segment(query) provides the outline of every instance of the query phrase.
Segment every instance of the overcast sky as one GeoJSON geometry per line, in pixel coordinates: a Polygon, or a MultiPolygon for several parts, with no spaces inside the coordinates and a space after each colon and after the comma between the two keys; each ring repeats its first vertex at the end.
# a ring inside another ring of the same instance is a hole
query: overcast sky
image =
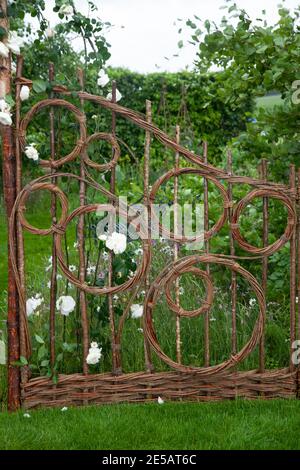
{"type": "MultiPolygon", "coordinates": [[[[179,27],[173,24],[178,18],[189,19],[195,14],[202,19],[209,19],[218,22],[224,14],[224,10],[220,10],[220,6],[224,5],[225,0],[93,0],[99,6],[99,15],[103,20],[111,22],[114,26],[106,36],[111,45],[111,58],[108,64],[125,67],[142,72],[147,72],[167,70],[172,71],[180,70],[193,63],[195,56],[195,47],[187,46],[180,50],[180,56],[168,61],[163,57],[170,57],[178,52],[177,44],[180,39],[188,38],[187,33],[180,37],[177,32],[179,27]]],[[[261,9],[267,9],[266,18],[270,24],[277,21],[277,6],[280,2],[276,0],[235,0],[238,6],[245,9],[253,19],[261,15],[261,9]]],[[[284,3],[287,8],[294,8],[300,4],[300,0],[286,0],[284,3]]],[[[83,0],[75,0],[78,8],[82,8],[83,0]]],[[[49,10],[50,21],[54,24],[54,17],[49,10]]],[[[48,2],[49,7],[54,2],[48,2]]]]}

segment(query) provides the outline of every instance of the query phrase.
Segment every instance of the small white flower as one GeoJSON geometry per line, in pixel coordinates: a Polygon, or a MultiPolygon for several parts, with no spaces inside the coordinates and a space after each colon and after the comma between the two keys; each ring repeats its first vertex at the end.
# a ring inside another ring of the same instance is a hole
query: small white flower
{"type": "Polygon", "coordinates": [[[53,38],[55,34],[55,33],[54,29],[49,26],[46,31],[46,34],[47,38],[53,38]]]}
{"type": "Polygon", "coordinates": [[[90,275],[94,273],[95,273],[96,269],[96,266],[89,266],[87,269],[87,274],[90,275]]]}
{"type": "Polygon", "coordinates": [[[30,88],[28,86],[24,85],[23,85],[20,92],[20,97],[21,101],[24,101],[28,99],[30,95],[30,88]]]}
{"type": "Polygon", "coordinates": [[[143,305],[137,304],[133,304],[131,307],[131,316],[134,320],[135,319],[139,318],[143,316],[143,305]]]}
{"type": "Polygon", "coordinates": [[[96,120],[97,120],[98,116],[94,114],[95,115],[92,115],[91,119],[96,120]]]}
{"type": "Polygon", "coordinates": [[[65,4],[61,6],[59,10],[59,14],[65,15],[68,16],[73,14],[73,7],[69,4],[65,4]]]}
{"type": "MultiPolygon", "coordinates": [[[[122,99],[122,95],[118,89],[116,89],[116,102],[120,101],[122,99]]],[[[107,100],[112,101],[112,92],[109,92],[106,97],[107,100]]]]}
{"type": "Polygon", "coordinates": [[[134,253],[137,255],[139,255],[143,254],[143,249],[141,248],[137,248],[134,253]]]}
{"type": "Polygon", "coordinates": [[[30,414],[28,413],[26,413],[22,416],[25,418],[31,418],[30,414]]]}
{"type": "Polygon", "coordinates": [[[2,125],[11,126],[12,124],[12,119],[10,113],[6,112],[0,112],[0,122],[2,125]]]}
{"type": "Polygon", "coordinates": [[[110,79],[104,70],[100,70],[98,74],[98,75],[97,85],[100,87],[104,87],[108,84],[110,79]]]}
{"type": "Polygon", "coordinates": [[[298,295],[296,298],[296,304],[300,303],[299,302],[298,295]]]}
{"type": "Polygon", "coordinates": [[[19,37],[15,31],[11,31],[9,34],[8,39],[7,46],[11,51],[13,53],[17,55],[20,55],[20,48],[23,47],[24,42],[23,39],[24,38],[19,37]]]}
{"type": "Polygon", "coordinates": [[[70,296],[60,296],[56,303],[56,309],[60,311],[61,314],[65,316],[69,316],[70,313],[74,311],[76,304],[75,300],[70,296]]]}
{"type": "Polygon", "coordinates": [[[214,317],[210,317],[209,321],[210,320],[212,322],[216,321],[216,318],[214,317]]]}
{"type": "Polygon", "coordinates": [[[57,274],[57,280],[59,280],[63,279],[63,276],[61,274],[57,274]]]}
{"type": "Polygon", "coordinates": [[[25,150],[25,154],[27,157],[28,158],[33,160],[36,161],[39,159],[39,154],[35,147],[35,144],[31,144],[31,145],[26,147],[25,150]]]}
{"type": "Polygon", "coordinates": [[[256,299],[255,298],[251,298],[249,302],[250,307],[254,306],[256,303],[256,299]]]}
{"type": "Polygon", "coordinates": [[[164,400],[159,396],[157,400],[158,404],[162,405],[163,403],[164,405],[164,400]]]}
{"type": "Polygon", "coordinates": [[[51,281],[48,281],[47,285],[47,289],[48,287],[50,290],[51,286],[51,281]]]}
{"type": "Polygon", "coordinates": [[[143,328],[138,328],[137,330],[138,332],[143,333],[143,328]]]}
{"type": "Polygon", "coordinates": [[[124,252],[126,250],[127,244],[127,240],[125,235],[117,232],[114,232],[106,238],[106,247],[111,250],[116,254],[120,254],[124,252]]]}
{"type": "Polygon", "coordinates": [[[9,54],[9,49],[1,40],[0,43],[0,56],[6,58],[8,58],[9,54]]]}
{"type": "Polygon", "coordinates": [[[95,365],[95,364],[99,363],[100,360],[102,356],[102,348],[99,348],[97,342],[92,342],[89,351],[88,355],[86,359],[87,364],[95,365]]]}
{"type": "Polygon", "coordinates": [[[67,411],[68,409],[68,407],[64,407],[60,410],[63,412],[67,411]]]}
{"type": "Polygon", "coordinates": [[[75,272],[76,270],[76,266],[74,265],[70,265],[69,268],[70,272],[75,272]]]}
{"type": "Polygon", "coordinates": [[[96,309],[97,312],[99,313],[101,309],[101,307],[99,305],[96,309]]]}
{"type": "Polygon", "coordinates": [[[184,294],[184,289],[185,288],[181,287],[179,289],[179,294],[182,295],[184,294]]]}
{"type": "Polygon", "coordinates": [[[42,304],[44,300],[43,297],[32,297],[26,300],[26,313],[28,317],[34,314],[37,314],[36,310],[42,304]]]}

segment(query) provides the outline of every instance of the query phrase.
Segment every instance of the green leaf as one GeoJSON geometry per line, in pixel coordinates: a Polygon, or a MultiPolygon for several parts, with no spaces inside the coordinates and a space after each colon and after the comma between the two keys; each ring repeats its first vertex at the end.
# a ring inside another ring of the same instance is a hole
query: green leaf
{"type": "Polygon", "coordinates": [[[39,79],[33,81],[33,90],[37,93],[44,93],[47,89],[47,85],[48,85],[46,81],[39,79]]]}
{"type": "Polygon", "coordinates": [[[12,363],[13,366],[22,367],[29,364],[28,363],[28,362],[26,358],[22,356],[21,355],[19,360],[12,363]]]}
{"type": "Polygon", "coordinates": [[[38,335],[36,333],[35,337],[36,341],[41,344],[44,344],[45,343],[43,339],[38,335]]]}
{"type": "Polygon", "coordinates": [[[43,344],[38,350],[38,360],[40,360],[47,355],[47,351],[45,345],[43,344]]]}
{"type": "Polygon", "coordinates": [[[57,355],[56,361],[57,363],[62,361],[63,359],[63,353],[61,353],[57,355]]]}

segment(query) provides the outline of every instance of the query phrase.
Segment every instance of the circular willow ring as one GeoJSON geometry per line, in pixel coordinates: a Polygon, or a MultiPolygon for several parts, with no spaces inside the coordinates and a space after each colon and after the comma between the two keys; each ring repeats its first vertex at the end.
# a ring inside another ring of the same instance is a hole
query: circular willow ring
{"type": "Polygon", "coordinates": [[[231,224],[233,236],[240,246],[248,252],[257,255],[270,255],[279,250],[290,239],[293,234],[297,216],[291,200],[289,197],[275,190],[267,189],[255,189],[248,194],[239,202],[234,211],[232,218],[232,224],[231,224]],[[248,243],[241,234],[239,226],[239,219],[243,210],[255,197],[269,197],[275,199],[280,200],[287,209],[288,213],[288,222],[284,234],[277,240],[273,243],[265,247],[259,248],[248,243]]]}
{"type": "Polygon", "coordinates": [[[29,124],[35,115],[41,110],[47,107],[63,107],[70,111],[75,117],[79,124],[80,137],[71,153],[57,160],[46,160],[40,159],[39,162],[41,166],[48,168],[59,168],[64,164],[73,161],[81,154],[86,138],[86,118],[83,112],[81,112],[78,108],[68,101],[61,99],[47,99],[41,101],[34,105],[21,121],[19,132],[19,141],[24,152],[26,145],[26,133],[29,124]]]}
{"type": "MultiPolygon", "coordinates": [[[[82,282],[72,274],[65,262],[62,246],[62,239],[63,233],[57,233],[55,241],[57,256],[61,270],[69,281],[79,289],[87,293],[96,295],[115,294],[122,292],[136,286],[140,281],[144,279],[151,261],[151,255],[150,244],[147,239],[147,234],[143,226],[139,223],[132,221],[131,223],[135,228],[137,232],[141,235],[141,239],[143,243],[143,255],[141,264],[132,278],[129,279],[124,283],[120,285],[100,288],[96,286],[89,286],[86,282],[82,282]]],[[[67,218],[64,224],[64,230],[66,230],[69,223],[76,217],[96,211],[109,212],[117,211],[119,215],[126,216],[126,211],[120,209],[109,204],[92,204],[88,205],[82,206],[74,210],[67,218]]]]}
{"type": "Polygon", "coordinates": [[[188,267],[178,270],[177,268],[175,272],[171,270],[171,275],[167,277],[165,284],[165,293],[167,302],[171,310],[179,316],[184,317],[188,317],[192,318],[201,315],[205,313],[211,308],[213,300],[214,294],[212,281],[208,273],[195,267],[188,267]],[[184,274],[186,273],[191,273],[195,275],[203,280],[205,284],[207,293],[206,298],[203,304],[200,308],[193,310],[186,310],[181,307],[172,300],[170,289],[172,284],[178,279],[180,275],[184,274]]]}
{"type": "Polygon", "coordinates": [[[99,132],[92,135],[87,139],[85,145],[86,151],[89,145],[89,144],[95,141],[101,140],[106,141],[112,145],[113,151],[113,157],[108,163],[100,164],[94,162],[88,157],[87,152],[84,152],[84,158],[83,156],[85,162],[88,166],[100,171],[110,170],[115,167],[117,163],[121,153],[119,145],[116,138],[112,134],[104,133],[99,132]]]}
{"type": "Polygon", "coordinates": [[[202,176],[216,185],[220,192],[223,202],[223,212],[219,219],[210,230],[204,232],[199,235],[188,237],[175,235],[175,233],[166,229],[160,222],[154,210],[152,213],[152,217],[156,220],[161,234],[168,238],[180,243],[187,243],[204,241],[208,240],[218,233],[225,223],[228,216],[228,210],[231,206],[226,189],[224,187],[218,180],[199,169],[193,168],[181,168],[179,169],[173,169],[161,176],[154,184],[151,190],[149,198],[152,204],[154,203],[159,188],[167,181],[174,177],[184,174],[196,174],[202,176]]]}
{"type": "Polygon", "coordinates": [[[145,302],[145,309],[144,327],[148,341],[155,352],[160,359],[172,368],[183,373],[196,373],[200,376],[209,376],[219,373],[232,367],[246,358],[254,349],[258,343],[262,335],[265,315],[265,299],[263,291],[254,276],[237,263],[228,259],[224,259],[211,255],[196,255],[183,258],[172,264],[163,270],[155,281],[150,287],[145,302]],[[156,305],[160,293],[164,288],[168,279],[174,275],[174,272],[182,272],[193,267],[198,263],[215,264],[222,265],[243,276],[249,283],[257,297],[259,308],[259,315],[254,327],[252,334],[249,340],[240,351],[233,355],[227,360],[217,365],[206,367],[186,366],[175,361],[164,353],[158,342],[153,322],[153,311],[156,305]]]}
{"type": "Polygon", "coordinates": [[[24,188],[19,200],[18,209],[19,220],[24,229],[33,234],[45,236],[50,234],[57,233],[64,233],[64,229],[63,227],[67,219],[68,211],[68,201],[66,196],[60,188],[51,183],[45,183],[37,183],[30,185],[28,185],[24,188]],[[30,194],[35,191],[39,191],[40,190],[48,190],[58,197],[61,204],[61,209],[62,211],[60,219],[58,223],[54,224],[48,229],[40,229],[35,227],[28,223],[24,215],[24,211],[26,210],[26,203],[30,194]]]}

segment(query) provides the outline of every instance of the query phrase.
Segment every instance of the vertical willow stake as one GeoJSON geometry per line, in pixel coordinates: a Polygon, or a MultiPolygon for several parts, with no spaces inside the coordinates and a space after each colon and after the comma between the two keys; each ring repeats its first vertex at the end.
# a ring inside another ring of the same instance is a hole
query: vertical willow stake
{"type": "MultiPolygon", "coordinates": [[[[150,167],[150,159],[151,137],[151,133],[148,131],[146,131],[145,136],[144,164],[144,204],[147,209],[147,235],[148,233],[147,243],[151,251],[151,212],[149,196],[149,185],[150,181],[149,177],[150,167]]],[[[145,326],[143,326],[144,344],[145,360],[146,372],[153,372],[153,367],[151,355],[151,350],[148,339],[146,338],[145,331],[145,326]]],[[[152,105],[150,100],[146,100],[146,119],[149,124],[153,123],[152,122],[152,105]]],[[[149,273],[148,271],[145,281],[146,292],[147,294],[150,284],[149,273]]],[[[143,315],[143,323],[145,317],[143,315]]]]}
{"type": "MultiPolygon", "coordinates": [[[[108,301],[109,317],[111,332],[112,356],[112,370],[113,374],[120,374],[121,370],[118,366],[120,363],[120,355],[119,346],[116,342],[116,332],[114,311],[113,298],[113,294],[108,294],[108,301]]],[[[109,263],[108,284],[110,288],[113,284],[114,275],[113,268],[113,264],[114,258],[113,253],[111,250],[109,253],[109,263]]],[[[110,189],[111,193],[115,194],[116,186],[116,179],[115,166],[111,170],[110,189]]],[[[115,112],[112,112],[112,134],[114,138],[116,134],[116,116],[115,112]]],[[[116,91],[117,89],[115,80],[112,83],[112,103],[116,103],[116,91]]],[[[111,233],[111,227],[109,227],[109,233],[111,233]]]]}
{"type": "MultiPolygon", "coordinates": [[[[21,103],[20,94],[22,86],[21,84],[21,80],[23,72],[23,56],[17,56],[16,76],[15,99],[15,146],[16,168],[16,195],[18,195],[22,189],[22,154],[19,139],[19,132],[21,117],[21,103]]],[[[26,298],[25,279],[25,261],[24,246],[23,229],[18,216],[17,217],[17,248],[18,256],[17,260],[18,264],[18,269],[20,277],[20,287],[22,291],[22,295],[26,298]]],[[[25,324],[26,312],[22,312],[23,305],[19,304],[19,324],[20,346],[20,355],[28,359],[27,354],[27,345],[25,331],[25,324]]],[[[27,365],[21,368],[21,385],[28,381],[30,374],[29,366],[27,365]]]]}
{"type": "MultiPolygon", "coordinates": [[[[269,240],[269,217],[268,213],[269,209],[269,200],[266,196],[263,200],[263,245],[264,247],[268,246],[269,240]]],[[[259,354],[260,372],[265,372],[265,323],[264,328],[260,341],[259,348],[259,354]]],[[[267,297],[268,271],[268,257],[264,256],[262,260],[262,287],[265,297],[267,297]]],[[[262,159],[261,168],[261,176],[263,180],[267,182],[268,170],[268,163],[266,159],[262,159]]]]}
{"type": "MultiPolygon", "coordinates": [[[[10,411],[14,411],[20,407],[20,372],[18,367],[14,367],[12,364],[19,359],[19,322],[18,297],[16,285],[11,263],[10,248],[8,246],[8,314],[7,318],[8,334],[8,407],[10,411]]],[[[0,125],[2,144],[3,168],[3,181],[4,195],[7,217],[10,217],[12,209],[16,196],[16,167],[14,147],[13,130],[11,126],[0,125]]],[[[0,98],[5,98],[5,96],[11,92],[11,57],[8,58],[0,57],[0,98]]],[[[0,0],[0,27],[8,32],[9,28],[9,23],[7,15],[7,0],[0,0]]],[[[16,235],[14,233],[14,242],[12,245],[15,257],[17,260],[16,235]]]]}
{"type": "MultiPolygon", "coordinates": [[[[179,187],[178,176],[175,176],[174,183],[174,203],[175,207],[174,216],[174,227],[175,235],[178,236],[179,223],[178,202],[178,197],[179,187]]],[[[181,347],[181,334],[180,317],[178,314],[176,317],[176,348],[177,362],[181,363],[182,358],[181,347]]],[[[176,304],[178,308],[180,305],[180,293],[179,276],[175,282],[175,292],[176,304]]],[[[174,263],[178,260],[179,256],[179,243],[175,241],[174,248],[174,263]]],[[[176,124],[176,143],[180,145],[180,126],[176,124]]],[[[175,157],[175,169],[178,170],[180,165],[179,152],[176,152],[175,157]]]]}
{"type": "MultiPolygon", "coordinates": [[[[205,314],[204,319],[204,362],[206,368],[210,365],[210,315],[209,309],[205,314]]],[[[209,197],[208,188],[208,182],[206,178],[204,178],[204,230],[206,233],[209,229],[209,204],[208,195],[209,197]]],[[[205,163],[208,164],[208,143],[205,141],[203,144],[203,158],[205,163]]],[[[209,254],[210,250],[210,245],[209,240],[206,240],[204,244],[206,253],[209,254]]],[[[211,273],[210,272],[210,268],[207,264],[206,269],[207,274],[211,273]]]]}
{"type": "MultiPolygon", "coordinates": [[[[54,372],[56,350],[55,349],[55,312],[56,306],[57,284],[57,260],[55,242],[55,234],[53,234],[52,245],[52,268],[51,275],[50,298],[50,362],[53,375],[54,372]]],[[[55,120],[54,109],[53,105],[50,109],[49,119],[50,117],[50,161],[54,163],[56,151],[55,148],[55,120]]],[[[56,195],[52,193],[51,200],[51,215],[53,224],[57,224],[57,206],[56,195]]],[[[52,83],[55,77],[54,63],[49,63],[49,82],[52,83]]],[[[54,175],[56,171],[55,168],[51,168],[51,174],[54,175]]],[[[52,184],[56,184],[56,178],[51,179],[52,184]]],[[[53,92],[51,92],[48,98],[53,98],[54,96],[53,92]]]]}
{"type": "MultiPolygon", "coordinates": [[[[290,241],[290,356],[291,358],[294,351],[293,344],[296,338],[296,271],[297,242],[296,233],[296,228],[290,241]]],[[[296,210],[296,172],[295,165],[290,165],[290,188],[292,192],[293,202],[294,209],[296,210]]],[[[290,359],[290,370],[291,372],[295,370],[295,365],[290,359]]]]}
{"type": "MultiPolygon", "coordinates": [[[[81,317],[83,337],[83,373],[88,375],[89,367],[86,361],[89,349],[89,326],[86,295],[84,291],[80,290],[80,301],[81,317]]],[[[85,283],[86,273],[85,244],[85,239],[84,235],[85,227],[85,220],[84,214],[79,216],[78,232],[79,254],[80,263],[79,270],[79,278],[81,283],[85,283]]],[[[86,202],[86,184],[82,179],[80,182],[80,206],[84,206],[86,202]]],[[[84,153],[81,154],[80,169],[80,176],[83,180],[85,178],[84,153]]],[[[79,68],[78,71],[78,78],[81,89],[84,91],[84,75],[83,70],[79,68]]],[[[81,106],[83,111],[84,102],[85,101],[81,100],[81,106]]],[[[85,152],[84,148],[83,152],[85,152]]]]}
{"type": "MultiPolygon", "coordinates": [[[[237,330],[236,326],[237,314],[237,275],[235,271],[232,271],[231,280],[231,321],[232,333],[231,344],[232,354],[236,354],[237,350],[237,330]]],[[[235,244],[231,226],[233,210],[233,187],[232,183],[228,183],[228,195],[230,203],[229,213],[230,229],[230,255],[235,257],[235,244]]],[[[233,163],[232,158],[232,153],[230,149],[227,154],[227,168],[228,176],[231,177],[233,173],[232,170],[233,163]]]]}

